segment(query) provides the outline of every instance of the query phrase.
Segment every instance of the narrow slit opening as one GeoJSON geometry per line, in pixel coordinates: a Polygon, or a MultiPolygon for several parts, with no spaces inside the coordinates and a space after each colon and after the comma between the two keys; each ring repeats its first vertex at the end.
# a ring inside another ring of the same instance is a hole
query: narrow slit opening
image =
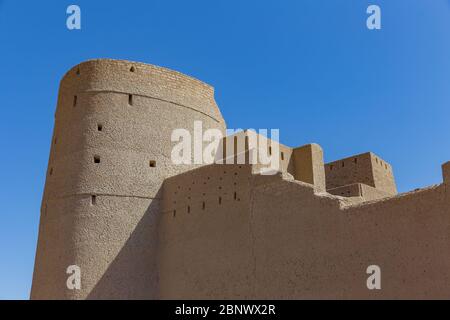
{"type": "Polygon", "coordinates": [[[97,198],[96,195],[92,195],[91,198],[91,205],[96,205],[97,198]]]}
{"type": "Polygon", "coordinates": [[[128,95],[128,104],[132,106],[133,104],[133,95],[129,94],[131,95],[128,95]]]}
{"type": "Polygon", "coordinates": [[[94,163],[98,164],[99,162],[100,164],[100,156],[96,155],[94,157],[94,163]]]}

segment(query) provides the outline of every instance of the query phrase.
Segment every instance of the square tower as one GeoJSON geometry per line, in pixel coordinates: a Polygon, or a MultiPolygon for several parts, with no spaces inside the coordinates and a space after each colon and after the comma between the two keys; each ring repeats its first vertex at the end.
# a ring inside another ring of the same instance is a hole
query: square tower
{"type": "Polygon", "coordinates": [[[361,154],[328,163],[325,166],[326,184],[327,190],[349,185],[359,183],[367,185],[392,195],[398,194],[391,165],[373,153],[371,152],[361,154]]]}

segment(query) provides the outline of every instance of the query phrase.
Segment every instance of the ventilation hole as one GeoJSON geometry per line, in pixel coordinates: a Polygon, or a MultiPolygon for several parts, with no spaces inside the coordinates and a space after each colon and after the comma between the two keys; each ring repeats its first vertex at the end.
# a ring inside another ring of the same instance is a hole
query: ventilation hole
{"type": "Polygon", "coordinates": [[[92,195],[91,198],[91,205],[96,205],[96,201],[97,199],[96,195],[92,195]]]}
{"type": "Polygon", "coordinates": [[[284,160],[284,152],[281,152],[281,160],[284,160]]]}
{"type": "Polygon", "coordinates": [[[99,162],[100,164],[100,156],[96,155],[94,157],[94,163],[98,164],[99,162]]]}
{"type": "Polygon", "coordinates": [[[237,198],[237,194],[238,193],[234,192],[234,200],[238,199],[237,198]]]}
{"type": "Polygon", "coordinates": [[[354,158],[354,162],[356,165],[357,162],[357,158],[354,158]]]}
{"type": "Polygon", "coordinates": [[[150,160],[149,162],[149,166],[152,167],[156,167],[156,161],[154,160],[150,160]]]}
{"type": "Polygon", "coordinates": [[[219,206],[222,202],[222,198],[220,197],[218,198],[219,202],[219,206]]]}
{"type": "Polygon", "coordinates": [[[223,188],[220,186],[217,188],[220,190],[223,188]]]}
{"type": "Polygon", "coordinates": [[[329,167],[330,171],[333,170],[333,165],[330,165],[329,167]]]}
{"type": "Polygon", "coordinates": [[[80,75],[80,70],[81,69],[77,68],[76,73],[76,75],[80,75]]]}
{"type": "Polygon", "coordinates": [[[176,215],[176,210],[173,210],[173,217],[177,216],[176,215]]]}
{"type": "Polygon", "coordinates": [[[205,202],[202,202],[202,210],[205,210],[205,202]]]}
{"type": "Polygon", "coordinates": [[[269,155],[272,155],[272,149],[270,145],[269,148],[269,155]]]}
{"type": "Polygon", "coordinates": [[[49,175],[52,175],[53,173],[53,168],[50,168],[49,175]]]}
{"type": "Polygon", "coordinates": [[[190,213],[190,206],[187,206],[187,213],[190,213]]]}
{"type": "Polygon", "coordinates": [[[76,107],[77,103],[77,96],[75,95],[73,99],[73,107],[76,107]]]}
{"type": "Polygon", "coordinates": [[[134,66],[133,65],[130,69],[130,72],[135,72],[135,70],[136,70],[134,66]]]}
{"type": "Polygon", "coordinates": [[[342,162],[342,167],[346,166],[345,165],[345,162],[342,162]]]}
{"type": "Polygon", "coordinates": [[[129,94],[131,95],[128,95],[128,104],[132,106],[133,104],[133,95],[129,94]]]}
{"type": "Polygon", "coordinates": [[[98,131],[102,131],[103,127],[103,125],[102,124],[98,124],[97,127],[98,131]]]}

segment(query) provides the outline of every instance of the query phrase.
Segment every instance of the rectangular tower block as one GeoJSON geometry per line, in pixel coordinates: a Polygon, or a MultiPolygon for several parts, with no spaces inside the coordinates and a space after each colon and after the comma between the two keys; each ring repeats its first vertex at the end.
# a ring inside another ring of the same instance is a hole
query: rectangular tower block
{"type": "Polygon", "coordinates": [[[391,165],[376,155],[371,152],[361,154],[335,161],[325,165],[326,185],[327,190],[336,188],[356,183],[362,183],[392,195],[397,194],[396,186],[391,165]]]}

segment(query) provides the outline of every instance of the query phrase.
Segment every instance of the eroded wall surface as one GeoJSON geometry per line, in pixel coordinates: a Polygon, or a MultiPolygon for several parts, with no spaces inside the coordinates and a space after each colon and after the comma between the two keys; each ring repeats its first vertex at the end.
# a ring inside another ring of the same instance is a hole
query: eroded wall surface
{"type": "Polygon", "coordinates": [[[450,217],[448,185],[444,184],[410,193],[375,201],[364,202],[355,198],[345,198],[315,192],[313,186],[282,175],[262,176],[251,172],[248,167],[224,169],[223,164],[207,168],[203,168],[169,179],[163,190],[174,201],[165,203],[161,226],[161,298],[255,298],[259,299],[328,298],[338,299],[359,298],[447,298],[450,294],[450,258],[446,253],[450,248],[450,217]],[[377,265],[381,267],[382,290],[368,290],[366,283],[368,276],[366,270],[369,265],[377,265]],[[188,180],[199,182],[198,189],[189,188],[188,180]],[[237,189],[239,201],[234,200],[233,191],[237,189]],[[228,194],[217,188],[227,185],[228,194]],[[233,179],[234,171],[239,174],[233,179]]]}

